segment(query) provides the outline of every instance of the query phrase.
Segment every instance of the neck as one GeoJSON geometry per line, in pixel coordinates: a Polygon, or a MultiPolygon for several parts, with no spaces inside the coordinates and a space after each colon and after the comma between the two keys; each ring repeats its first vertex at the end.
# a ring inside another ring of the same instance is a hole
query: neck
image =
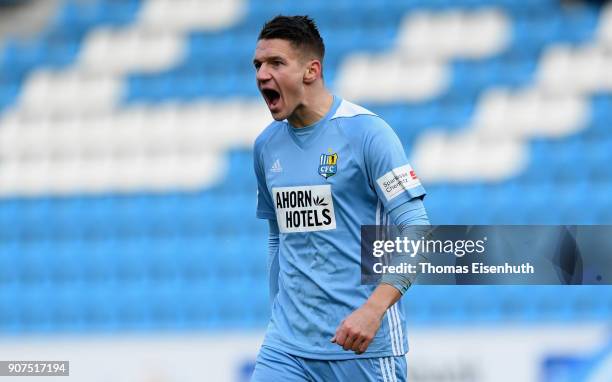
{"type": "Polygon", "coordinates": [[[294,111],[294,113],[287,119],[293,127],[300,128],[312,125],[322,119],[329,111],[333,103],[333,97],[331,93],[324,88],[319,89],[321,90],[306,97],[305,101],[294,111]]]}

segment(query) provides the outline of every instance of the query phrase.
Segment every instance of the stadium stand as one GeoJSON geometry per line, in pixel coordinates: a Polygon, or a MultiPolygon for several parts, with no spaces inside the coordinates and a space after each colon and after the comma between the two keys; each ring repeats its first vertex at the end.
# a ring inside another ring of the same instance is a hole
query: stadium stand
{"type": "MultiPolygon", "coordinates": [[[[314,0],[301,4],[290,1],[99,0],[87,1],[65,0],[46,29],[33,39],[7,39],[0,55],[0,331],[4,334],[95,331],[263,328],[268,318],[266,276],[267,226],[254,218],[255,190],[250,144],[271,119],[257,93],[251,61],[257,33],[266,19],[279,13],[308,13],[318,21],[327,46],[325,81],[339,94],[380,114],[397,131],[429,191],[425,204],[433,224],[612,224],[612,8],[583,4],[561,6],[556,0],[314,0]]],[[[612,316],[612,287],[569,287],[415,286],[408,299],[409,320],[420,325],[526,322],[609,321],[612,316]]]]}

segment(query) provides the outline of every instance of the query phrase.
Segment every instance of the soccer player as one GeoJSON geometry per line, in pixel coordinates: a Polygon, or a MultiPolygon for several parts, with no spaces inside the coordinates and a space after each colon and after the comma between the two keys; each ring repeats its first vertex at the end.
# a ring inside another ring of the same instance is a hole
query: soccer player
{"type": "Polygon", "coordinates": [[[274,120],[257,138],[254,149],[254,167],[258,183],[257,217],[269,220],[271,317],[263,344],[258,355],[252,381],[382,381],[387,382],[404,381],[407,375],[405,354],[408,350],[400,298],[412,281],[403,275],[384,275],[378,285],[362,285],[360,259],[360,226],[394,224],[400,227],[429,224],[422,202],[425,191],[408,162],[401,143],[391,128],[378,116],[364,108],[333,95],[325,87],[323,76],[324,45],[314,21],[306,16],[277,16],[265,24],[259,35],[253,61],[256,72],[256,82],[274,120]]]}

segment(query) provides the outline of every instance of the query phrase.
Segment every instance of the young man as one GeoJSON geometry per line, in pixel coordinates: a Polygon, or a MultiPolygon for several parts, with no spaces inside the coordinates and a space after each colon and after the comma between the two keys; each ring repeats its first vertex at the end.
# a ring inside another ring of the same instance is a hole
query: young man
{"type": "Polygon", "coordinates": [[[313,21],[305,16],[278,16],[265,24],[258,38],[254,59],[257,85],[274,119],[255,141],[254,166],[258,182],[257,218],[268,219],[270,231],[270,284],[272,312],[265,339],[257,359],[252,381],[377,381],[392,382],[405,380],[407,343],[399,299],[410,285],[410,280],[400,275],[385,275],[378,285],[362,285],[360,261],[360,225],[394,224],[400,226],[429,224],[422,202],[425,191],[408,163],[401,143],[391,128],[380,118],[368,110],[332,95],[325,87],[323,79],[324,44],[313,21]]]}

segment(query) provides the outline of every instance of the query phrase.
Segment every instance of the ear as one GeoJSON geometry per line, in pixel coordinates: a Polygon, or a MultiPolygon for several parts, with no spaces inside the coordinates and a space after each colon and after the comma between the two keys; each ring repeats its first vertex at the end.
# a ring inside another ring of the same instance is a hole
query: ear
{"type": "Polygon", "coordinates": [[[319,78],[321,77],[321,72],[322,68],[321,63],[319,60],[312,60],[307,64],[305,73],[303,79],[304,83],[309,84],[313,83],[315,81],[319,78]]]}

